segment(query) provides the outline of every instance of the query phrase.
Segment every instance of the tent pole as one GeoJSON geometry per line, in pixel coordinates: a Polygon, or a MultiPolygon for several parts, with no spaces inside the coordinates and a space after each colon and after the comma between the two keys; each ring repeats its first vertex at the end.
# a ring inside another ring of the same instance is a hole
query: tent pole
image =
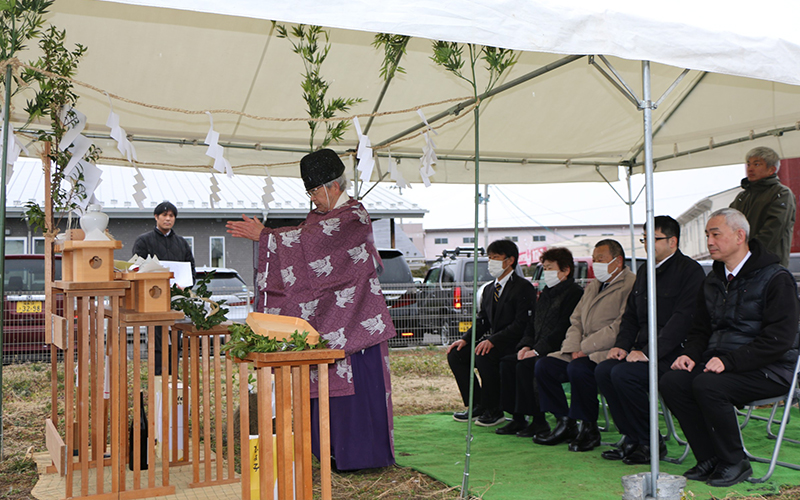
{"type": "Polygon", "coordinates": [[[632,272],[637,273],[636,258],[636,250],[635,229],[633,207],[635,200],[633,199],[631,179],[632,173],[632,166],[628,165],[626,168],[626,176],[628,192],[628,201],[627,203],[629,211],[629,220],[630,230],[631,248],[630,259],[632,272]]]}
{"type": "Polygon", "coordinates": [[[488,212],[489,192],[488,194],[489,185],[485,183],[484,188],[484,195],[483,199],[484,205],[484,249],[488,248],[489,242],[488,212]]]}
{"type": "Polygon", "coordinates": [[[643,112],[645,168],[646,216],[646,234],[647,248],[651,249],[647,254],[648,355],[650,406],[649,404],[650,421],[651,472],[649,484],[651,498],[657,498],[659,469],[659,449],[658,404],[658,365],[656,311],[655,251],[654,215],[653,162],[652,125],[652,109],[653,105],[650,95],[650,66],[649,61],[642,61],[643,100],[640,106],[643,112]]]}
{"type": "MultiPolygon", "coordinates": [[[[3,109],[3,126],[2,151],[0,167],[2,171],[0,174],[0,226],[2,237],[0,237],[0,259],[0,296],[4,296],[5,273],[4,268],[5,242],[6,210],[6,182],[9,138],[10,132],[10,107],[11,93],[12,65],[6,66],[5,83],[5,101],[3,109]]],[[[2,362],[0,362],[0,461],[4,458],[3,447],[3,441],[4,437],[3,428],[3,408],[2,403],[3,397],[2,388],[3,384],[2,371],[2,362]]],[[[2,355],[4,330],[3,317],[4,316],[0,315],[0,355],[2,355]]]]}

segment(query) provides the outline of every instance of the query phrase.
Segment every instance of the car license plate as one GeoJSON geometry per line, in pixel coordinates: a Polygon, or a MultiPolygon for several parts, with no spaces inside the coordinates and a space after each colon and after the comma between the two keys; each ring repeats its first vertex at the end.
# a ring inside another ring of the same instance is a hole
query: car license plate
{"type": "Polygon", "coordinates": [[[472,326],[472,322],[459,322],[459,332],[461,333],[465,333],[472,326]]]}
{"type": "Polygon", "coordinates": [[[16,313],[42,313],[42,302],[38,301],[20,301],[16,303],[16,313]]]}

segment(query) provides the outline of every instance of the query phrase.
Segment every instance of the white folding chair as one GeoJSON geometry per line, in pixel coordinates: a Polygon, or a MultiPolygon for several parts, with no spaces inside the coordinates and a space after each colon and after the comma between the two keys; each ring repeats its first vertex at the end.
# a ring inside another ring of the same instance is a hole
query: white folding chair
{"type": "Polygon", "coordinates": [[[667,429],[666,434],[662,434],[662,438],[666,442],[673,438],[677,444],[685,447],[680,457],[676,458],[666,457],[663,460],[670,463],[677,464],[681,464],[685,460],[689,453],[690,449],[688,442],[679,437],[676,431],[673,417],[662,397],[659,394],[659,401],[661,410],[660,413],[663,417],[665,421],[667,429]]]}
{"type": "Polygon", "coordinates": [[[766,474],[759,478],[751,478],[747,480],[752,483],[763,483],[771,477],[777,465],[795,470],[800,470],[800,465],[779,461],[778,456],[783,440],[800,444],[800,441],[783,437],[790,419],[790,410],[797,396],[798,380],[798,371],[800,371],[800,357],[798,355],[791,384],[787,393],[780,396],[754,401],[746,405],[748,409],[747,415],[751,414],[753,408],[758,406],[773,405],[771,416],[767,419],[768,435],[775,438],[775,444],[771,458],[758,457],[750,453],[744,445],[744,441],[740,427],[740,432],[745,455],[752,461],[769,464],[769,468],[766,474]],[[771,432],[771,423],[779,423],[773,419],[783,401],[783,412],[777,436],[771,432]]]}

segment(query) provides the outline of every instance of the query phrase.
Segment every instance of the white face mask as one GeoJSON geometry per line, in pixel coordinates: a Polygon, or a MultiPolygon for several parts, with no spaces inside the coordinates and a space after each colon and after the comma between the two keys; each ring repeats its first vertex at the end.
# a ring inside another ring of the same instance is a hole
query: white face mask
{"type": "Polygon", "coordinates": [[[602,282],[606,282],[607,280],[611,278],[611,273],[609,273],[608,268],[610,263],[604,263],[594,262],[593,267],[594,273],[596,278],[602,282]]]}
{"type": "Polygon", "coordinates": [[[558,276],[558,271],[554,270],[545,270],[543,273],[543,277],[545,285],[550,289],[562,281],[558,276]]]}
{"type": "Polygon", "coordinates": [[[503,265],[503,260],[494,260],[490,259],[488,262],[488,272],[492,277],[497,278],[501,276],[504,272],[503,265]]]}

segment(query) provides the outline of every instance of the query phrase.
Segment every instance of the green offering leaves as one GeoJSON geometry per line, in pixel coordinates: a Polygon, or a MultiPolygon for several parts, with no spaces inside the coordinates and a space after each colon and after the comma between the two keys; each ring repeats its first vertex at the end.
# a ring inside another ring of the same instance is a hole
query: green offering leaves
{"type": "Polygon", "coordinates": [[[327,341],[321,338],[315,346],[307,342],[308,332],[299,333],[298,329],[294,331],[289,338],[275,339],[256,334],[247,324],[235,323],[229,326],[230,340],[221,348],[223,352],[230,352],[231,357],[243,359],[250,353],[266,353],[320,349],[327,347],[327,341]]]}

